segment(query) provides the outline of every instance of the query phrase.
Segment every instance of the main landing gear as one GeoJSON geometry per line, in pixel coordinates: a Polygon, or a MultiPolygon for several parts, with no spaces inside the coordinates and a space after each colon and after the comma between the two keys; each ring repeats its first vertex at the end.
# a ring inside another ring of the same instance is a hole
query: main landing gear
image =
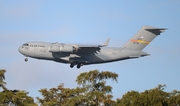
{"type": "Polygon", "coordinates": [[[78,70],[81,66],[81,64],[77,64],[77,65],[78,70]]]}
{"type": "Polygon", "coordinates": [[[71,63],[70,66],[72,69],[74,67],[74,63],[71,63]]]}
{"type": "Polygon", "coordinates": [[[81,63],[75,64],[76,63],[71,63],[70,66],[72,69],[76,64],[77,66],[78,70],[82,65],[81,63]]]}

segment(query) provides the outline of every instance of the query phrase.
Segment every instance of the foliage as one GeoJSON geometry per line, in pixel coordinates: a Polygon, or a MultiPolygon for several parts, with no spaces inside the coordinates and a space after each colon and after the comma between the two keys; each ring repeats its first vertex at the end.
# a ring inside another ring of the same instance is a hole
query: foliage
{"type": "Polygon", "coordinates": [[[2,69],[1,71],[0,69],[0,86],[3,90],[7,90],[7,88],[5,86],[6,82],[4,82],[5,78],[4,72],[5,74],[6,70],[2,69]]]}
{"type": "Polygon", "coordinates": [[[104,72],[100,72],[97,70],[93,70],[93,71],[81,73],[77,78],[77,82],[80,86],[74,89],[67,88],[63,88],[61,85],[56,88],[51,88],[50,90],[44,89],[39,90],[40,93],[42,94],[43,98],[37,98],[39,103],[44,106],[86,106],[98,106],[101,104],[108,106],[116,102],[112,100],[112,98],[113,96],[109,94],[112,93],[112,87],[105,84],[107,79],[112,79],[112,80],[117,82],[117,77],[119,76],[115,73],[110,72],[106,71],[104,72]]]}
{"type": "Polygon", "coordinates": [[[123,95],[121,99],[117,99],[116,105],[119,106],[175,106],[180,105],[180,92],[175,90],[172,92],[165,92],[164,90],[166,86],[167,85],[158,85],[158,87],[148,90],[146,90],[143,92],[131,91],[128,92],[124,95],[123,95]]]}
{"type": "MultiPolygon", "coordinates": [[[[117,82],[118,74],[106,71],[99,72],[98,70],[93,70],[91,71],[82,73],[78,76],[77,77],[76,81],[79,86],[73,89],[68,88],[64,88],[63,85],[60,85],[55,88],[47,89],[42,89],[38,91],[42,94],[42,98],[37,97],[37,99],[41,106],[180,106],[180,91],[174,90],[171,92],[165,92],[166,85],[158,85],[158,86],[154,88],[149,90],[145,90],[144,92],[133,91],[129,91],[122,96],[122,98],[119,98],[115,101],[111,99],[113,98],[112,91],[112,87],[108,85],[106,85],[106,81],[110,79],[113,81],[117,82]]],[[[37,106],[37,105],[32,97],[28,96],[28,92],[24,91],[16,90],[10,90],[5,87],[6,83],[4,80],[5,80],[5,75],[6,70],[0,70],[0,88],[2,88],[2,91],[0,93],[0,106],[37,106]]]]}
{"type": "Polygon", "coordinates": [[[6,83],[4,82],[5,78],[4,72],[5,73],[6,71],[4,70],[0,70],[0,88],[4,89],[2,90],[4,91],[0,92],[0,105],[3,106],[36,106],[38,105],[34,103],[34,99],[33,98],[28,96],[28,94],[27,96],[28,92],[16,90],[8,90],[5,86],[6,83]]]}
{"type": "Polygon", "coordinates": [[[115,102],[112,99],[113,96],[109,93],[112,93],[112,87],[107,85],[106,84],[106,80],[111,79],[112,81],[116,81],[117,83],[118,74],[107,71],[104,71],[100,72],[97,70],[93,70],[93,71],[81,73],[77,78],[76,82],[83,88],[86,89],[84,93],[84,98],[85,98],[89,101],[85,104],[87,104],[91,106],[99,106],[101,104],[107,105],[112,104],[115,102]]]}
{"type": "Polygon", "coordinates": [[[48,90],[46,89],[42,89],[38,91],[42,94],[43,98],[41,98],[37,97],[37,99],[41,105],[46,106],[73,106],[75,104],[74,100],[70,99],[76,94],[78,94],[78,89],[74,90],[76,89],[65,88],[61,85],[60,85],[56,88],[52,88],[48,90]]]}

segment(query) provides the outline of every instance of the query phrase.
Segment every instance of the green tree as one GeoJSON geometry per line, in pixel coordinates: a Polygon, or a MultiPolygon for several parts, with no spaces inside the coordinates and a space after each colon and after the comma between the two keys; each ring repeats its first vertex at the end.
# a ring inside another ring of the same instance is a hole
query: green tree
{"type": "Polygon", "coordinates": [[[56,88],[52,88],[48,90],[47,89],[43,89],[39,90],[43,97],[41,98],[37,97],[38,102],[42,105],[45,106],[98,106],[101,104],[105,105],[106,106],[110,106],[116,102],[112,100],[112,97],[114,96],[110,95],[112,92],[112,87],[107,85],[106,84],[106,80],[109,79],[110,79],[117,82],[118,75],[114,73],[106,71],[104,72],[100,72],[97,70],[92,71],[83,73],[81,73],[77,78],[77,80],[76,80],[79,85],[80,86],[74,89],[66,88],[60,85],[56,88]]]}
{"type": "Polygon", "coordinates": [[[173,91],[169,93],[169,97],[170,97],[168,101],[168,104],[171,104],[173,106],[180,106],[180,91],[174,90],[173,91]]]}
{"type": "Polygon", "coordinates": [[[149,106],[153,105],[160,106],[166,106],[168,105],[167,101],[168,103],[168,99],[169,93],[164,91],[164,90],[166,86],[167,85],[158,85],[158,86],[152,89],[148,90],[145,90],[147,91],[141,93],[142,104],[145,105],[149,105],[149,106]]]}
{"type": "Polygon", "coordinates": [[[116,104],[116,106],[176,106],[180,105],[180,92],[175,90],[172,92],[165,92],[164,90],[166,86],[167,85],[158,85],[158,86],[154,88],[149,90],[145,90],[145,91],[140,93],[136,91],[130,91],[123,95],[121,99],[117,99],[116,104]]]}
{"type": "Polygon", "coordinates": [[[5,84],[7,83],[4,82],[5,78],[5,74],[6,70],[0,70],[0,88],[1,88],[4,90],[0,92],[0,105],[5,106],[38,106],[36,105],[38,104],[34,103],[34,99],[26,94],[28,94],[28,92],[17,90],[10,90],[5,87],[5,84]]]}
{"type": "Polygon", "coordinates": [[[28,96],[27,94],[29,93],[24,91],[11,90],[7,90],[9,91],[0,92],[0,102],[1,106],[2,104],[6,106],[6,105],[9,106],[9,105],[16,106],[36,106],[38,105],[34,103],[34,99],[33,98],[28,96]]]}
{"type": "Polygon", "coordinates": [[[42,89],[38,91],[43,95],[42,99],[37,97],[39,103],[43,106],[95,106],[101,106],[99,105],[108,106],[179,106],[180,104],[180,91],[175,90],[171,92],[165,92],[164,90],[166,87],[166,85],[158,85],[158,86],[154,88],[149,90],[145,90],[144,92],[133,91],[129,91],[122,96],[122,98],[119,98],[115,101],[112,100],[113,97],[112,92],[112,87],[108,85],[106,85],[106,82],[109,78],[113,81],[117,82],[118,75],[115,73],[110,72],[106,71],[99,72],[98,70],[93,70],[91,71],[82,73],[78,76],[77,77],[76,81],[79,86],[78,87],[73,89],[68,88],[64,88],[61,84],[56,88],[52,88],[48,90],[46,89],[42,89]]]}
{"type": "Polygon", "coordinates": [[[4,72],[5,74],[6,70],[2,69],[1,71],[0,69],[0,89],[1,87],[4,91],[8,89],[5,87],[6,82],[4,82],[5,78],[4,72]]]}
{"type": "Polygon", "coordinates": [[[112,91],[112,87],[108,85],[106,85],[106,80],[111,79],[112,81],[116,81],[117,83],[118,74],[106,71],[99,72],[98,70],[93,70],[93,71],[81,73],[77,78],[76,82],[77,82],[79,86],[85,89],[84,96],[85,100],[89,100],[84,104],[92,106],[99,106],[101,104],[108,106],[109,105],[111,105],[115,102],[112,99],[113,96],[111,95],[112,91]]]}
{"type": "Polygon", "coordinates": [[[117,99],[117,103],[116,101],[117,105],[118,106],[143,106],[141,101],[142,101],[140,98],[140,93],[136,91],[128,91],[127,93],[123,95],[122,99],[117,99]]]}
{"type": "Polygon", "coordinates": [[[43,97],[41,98],[37,97],[37,99],[40,104],[40,105],[45,106],[76,106],[82,103],[83,97],[81,94],[85,91],[84,90],[83,88],[74,88],[76,89],[65,88],[61,85],[60,85],[56,88],[52,88],[48,90],[47,89],[43,89],[39,90],[39,91],[43,97]]]}

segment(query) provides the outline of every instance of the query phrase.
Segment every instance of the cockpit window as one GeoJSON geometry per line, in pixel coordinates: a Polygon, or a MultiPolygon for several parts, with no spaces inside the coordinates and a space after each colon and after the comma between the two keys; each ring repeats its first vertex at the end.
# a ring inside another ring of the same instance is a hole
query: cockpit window
{"type": "Polygon", "coordinates": [[[30,45],[26,43],[24,44],[22,45],[24,46],[28,46],[30,45]]]}

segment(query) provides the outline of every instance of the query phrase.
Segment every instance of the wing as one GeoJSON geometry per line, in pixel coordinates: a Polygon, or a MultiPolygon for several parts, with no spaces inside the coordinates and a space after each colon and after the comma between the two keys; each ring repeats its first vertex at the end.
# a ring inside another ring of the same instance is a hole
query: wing
{"type": "Polygon", "coordinates": [[[86,53],[84,54],[89,53],[95,53],[100,52],[101,48],[101,46],[97,45],[78,45],[77,53],[86,53]]]}
{"type": "Polygon", "coordinates": [[[93,52],[100,51],[100,48],[108,45],[110,39],[109,39],[102,45],[89,45],[75,44],[70,44],[56,43],[52,43],[50,46],[49,51],[52,52],[62,52],[66,53],[71,52],[87,52],[87,51],[91,52],[89,51],[93,52]]]}
{"type": "Polygon", "coordinates": [[[71,56],[69,60],[73,63],[75,62],[76,64],[76,62],[79,63],[84,64],[84,65],[95,61],[99,61],[100,60],[96,55],[99,51],[100,53],[101,47],[97,45],[98,46],[93,45],[95,46],[89,45],[90,46],[85,45],[87,46],[83,45],[79,45],[79,47],[77,51],[72,54],[75,54],[75,56],[71,56]]]}
{"type": "Polygon", "coordinates": [[[108,45],[110,38],[108,38],[106,42],[102,45],[73,45],[79,54],[80,53],[95,53],[100,52],[101,47],[104,47],[108,45]]]}

